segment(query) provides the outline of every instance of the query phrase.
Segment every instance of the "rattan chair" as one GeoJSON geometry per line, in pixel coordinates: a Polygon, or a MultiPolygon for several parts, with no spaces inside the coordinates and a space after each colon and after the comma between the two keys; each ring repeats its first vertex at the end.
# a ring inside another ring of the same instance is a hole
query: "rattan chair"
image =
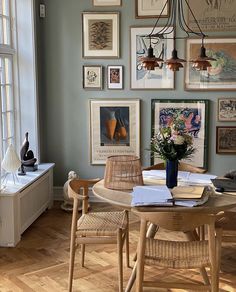
{"type": "Polygon", "coordinates": [[[161,288],[193,290],[210,291],[214,292],[218,291],[219,281],[220,254],[221,248],[221,238],[222,230],[215,228],[215,223],[220,217],[216,215],[211,215],[194,213],[158,212],[134,212],[141,217],[141,226],[138,252],[136,292],[142,292],[144,287],[156,287],[161,288]],[[199,268],[204,280],[202,284],[172,282],[154,281],[144,281],[144,264],[154,264],[164,268],[181,269],[188,269],[199,268]],[[151,238],[146,238],[146,230],[148,221],[152,222],[166,229],[176,231],[182,231],[188,234],[190,241],[174,241],[162,240],[151,238]],[[208,226],[208,240],[200,240],[195,230],[195,228],[204,224],[208,226]],[[210,267],[211,275],[211,282],[209,279],[205,267],[210,267]]]}
{"type": "Polygon", "coordinates": [[[88,212],[88,200],[89,198],[88,193],[89,187],[99,181],[99,179],[88,180],[74,179],[68,182],[68,196],[74,200],[73,209],[71,231],[70,253],[69,274],[69,291],[72,291],[73,275],[74,269],[75,251],[77,246],[81,244],[81,254],[82,258],[81,261],[82,267],[84,267],[85,253],[85,244],[112,244],[116,243],[118,248],[118,262],[119,292],[123,291],[123,246],[126,241],[126,263],[129,267],[129,241],[128,218],[128,211],[112,212],[98,212],[94,213],[88,212]],[[78,220],[78,204],[79,200],[82,200],[82,215],[78,220]]]}
{"type": "MultiPolygon", "coordinates": [[[[193,165],[182,162],[180,162],[178,168],[178,170],[183,171],[188,171],[194,173],[206,173],[207,170],[203,168],[193,166],[193,165]]],[[[163,161],[162,163],[160,163],[153,165],[149,167],[143,168],[143,170],[163,170],[165,169],[165,165],[163,161]]]]}

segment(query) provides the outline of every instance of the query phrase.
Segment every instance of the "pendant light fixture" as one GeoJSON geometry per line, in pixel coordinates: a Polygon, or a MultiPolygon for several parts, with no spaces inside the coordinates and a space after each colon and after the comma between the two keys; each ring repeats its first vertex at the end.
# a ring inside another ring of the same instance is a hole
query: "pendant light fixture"
{"type": "Polygon", "coordinates": [[[199,70],[207,70],[208,67],[211,67],[211,63],[208,61],[213,61],[216,59],[206,56],[206,50],[204,46],[204,40],[206,36],[202,31],[198,22],[187,0],[166,0],[161,12],[156,21],[152,30],[149,35],[145,37],[149,39],[150,43],[149,47],[147,51],[147,56],[141,59],[144,67],[148,70],[153,70],[157,67],[161,67],[159,63],[165,63],[170,70],[175,71],[179,71],[179,68],[182,68],[186,60],[179,58],[175,42],[175,40],[180,39],[186,39],[192,36],[196,36],[202,39],[202,43],[199,56],[195,59],[190,61],[194,69],[199,70]],[[156,57],[153,53],[152,40],[156,39],[158,40],[167,39],[174,39],[174,47],[171,58],[164,61],[161,57],[156,57]],[[165,26],[160,27],[158,32],[158,27],[160,19],[167,6],[169,2],[170,8],[170,15],[165,26]],[[184,12],[187,12],[188,10],[197,26],[198,31],[194,31],[188,26],[184,12]],[[170,35],[177,26],[181,29],[182,33],[180,36],[176,36],[172,37],[170,35]]]}

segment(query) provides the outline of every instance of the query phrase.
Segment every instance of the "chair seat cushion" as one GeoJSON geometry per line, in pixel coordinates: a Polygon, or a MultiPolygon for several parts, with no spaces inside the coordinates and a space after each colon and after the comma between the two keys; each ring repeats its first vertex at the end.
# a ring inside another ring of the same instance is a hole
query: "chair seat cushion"
{"type": "Polygon", "coordinates": [[[118,228],[119,229],[125,229],[127,225],[127,218],[126,213],[127,212],[124,211],[120,212],[104,212],[90,213],[82,215],[79,219],[77,223],[77,230],[76,234],[80,236],[116,236],[118,228]]]}
{"type": "Polygon", "coordinates": [[[148,238],[146,239],[145,262],[148,263],[155,263],[162,267],[171,268],[186,268],[188,269],[206,266],[210,264],[209,258],[209,254],[208,241],[168,241],[148,238]]]}

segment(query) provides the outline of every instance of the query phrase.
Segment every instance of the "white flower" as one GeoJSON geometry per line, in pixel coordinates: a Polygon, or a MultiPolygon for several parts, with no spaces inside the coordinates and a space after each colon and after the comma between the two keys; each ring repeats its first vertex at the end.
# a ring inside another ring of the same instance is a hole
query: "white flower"
{"type": "Polygon", "coordinates": [[[174,141],[174,144],[179,145],[180,145],[184,144],[185,140],[183,136],[179,135],[177,136],[176,137],[174,141]]]}

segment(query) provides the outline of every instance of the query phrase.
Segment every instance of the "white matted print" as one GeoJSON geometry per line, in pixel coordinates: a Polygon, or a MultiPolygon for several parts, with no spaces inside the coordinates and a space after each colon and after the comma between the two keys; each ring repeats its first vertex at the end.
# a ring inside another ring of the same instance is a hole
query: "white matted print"
{"type": "Polygon", "coordinates": [[[159,16],[162,11],[162,16],[160,17],[168,17],[169,5],[169,0],[168,2],[165,0],[136,0],[136,18],[155,18],[159,16]]]}
{"type": "Polygon", "coordinates": [[[107,157],[113,155],[131,155],[140,156],[140,99],[102,99],[104,100],[94,99],[90,101],[90,155],[91,164],[105,164],[107,157]]]}
{"type": "Polygon", "coordinates": [[[117,65],[119,66],[113,66],[109,65],[107,68],[107,75],[108,89],[122,89],[123,87],[123,66],[117,65]]]}
{"type": "Polygon", "coordinates": [[[95,66],[83,66],[83,88],[86,89],[102,89],[102,66],[97,66],[93,65],[95,66]]]}
{"type": "Polygon", "coordinates": [[[83,12],[83,58],[119,58],[119,16],[120,16],[119,12],[83,12]]]}
{"type": "Polygon", "coordinates": [[[93,6],[121,6],[121,0],[93,0],[93,6]]]}
{"type": "MultiPolygon", "coordinates": [[[[131,39],[130,43],[131,61],[131,89],[174,89],[174,72],[166,68],[166,66],[162,63],[161,68],[157,68],[154,70],[148,70],[144,69],[141,58],[147,55],[147,50],[149,46],[149,38],[145,37],[152,31],[152,27],[131,27],[131,39]]],[[[173,39],[164,39],[157,42],[157,40],[153,38],[152,44],[154,51],[154,55],[158,58],[161,54],[162,59],[170,58],[174,45],[173,39]]],[[[168,37],[171,38],[173,37],[173,28],[169,28],[170,33],[168,37]]],[[[153,33],[155,33],[161,30],[161,27],[157,27],[153,33]]]]}

